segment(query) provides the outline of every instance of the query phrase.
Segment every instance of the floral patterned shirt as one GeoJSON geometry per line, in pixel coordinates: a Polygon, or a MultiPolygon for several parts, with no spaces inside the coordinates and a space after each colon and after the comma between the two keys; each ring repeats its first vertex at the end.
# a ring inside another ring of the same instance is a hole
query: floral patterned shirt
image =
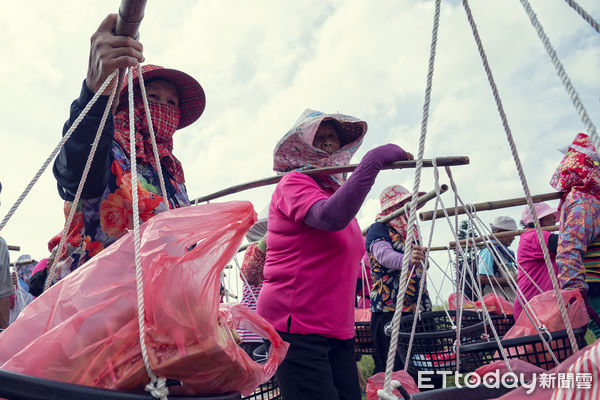
{"type": "MultiPolygon", "coordinates": [[[[65,247],[58,260],[56,272],[53,278],[54,283],[65,276],[117,240],[133,227],[130,159],[114,139],[114,125],[112,117],[108,117],[89,175],[67,236],[65,247]]],[[[100,96],[98,101],[82,121],[73,135],[66,143],[54,165],[54,172],[58,183],[59,193],[65,201],[64,210],[65,218],[68,216],[82,169],[89,152],[89,145],[96,132],[99,121],[107,101],[107,96],[100,96]]],[[[166,209],[161,195],[158,173],[153,165],[137,162],[139,215],[141,224],[166,209]]],[[[190,205],[185,185],[175,182],[164,167],[163,173],[170,209],[190,205]]],[[[64,132],[68,129],[93,94],[84,83],[80,97],[72,103],[70,119],[65,125],[64,132]]],[[[58,245],[61,233],[51,240],[51,247],[58,245]]]]}
{"type": "MultiPolygon", "coordinates": [[[[377,222],[372,224],[367,233],[366,243],[371,269],[372,286],[370,299],[372,312],[394,312],[396,308],[396,303],[399,286],[400,270],[389,269],[379,263],[370,251],[371,244],[381,240],[385,240],[391,243],[394,250],[403,253],[404,251],[404,238],[394,229],[388,225],[377,222]]],[[[409,283],[404,296],[402,312],[415,312],[417,306],[418,292],[423,273],[422,266],[415,267],[410,277],[409,283]]],[[[421,300],[421,311],[431,311],[431,300],[425,287],[421,300]]]]}
{"type": "Polygon", "coordinates": [[[586,283],[586,275],[583,260],[590,244],[600,238],[600,201],[588,194],[574,190],[567,195],[561,208],[560,223],[560,232],[558,242],[556,261],[559,273],[560,286],[564,289],[589,289],[589,296],[600,296],[600,283],[590,284],[586,283]]]}

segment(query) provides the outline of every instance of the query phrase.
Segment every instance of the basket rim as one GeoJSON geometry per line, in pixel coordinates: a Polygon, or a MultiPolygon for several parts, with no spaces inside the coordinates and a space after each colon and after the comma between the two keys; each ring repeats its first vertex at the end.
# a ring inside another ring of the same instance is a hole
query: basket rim
{"type": "MultiPolygon", "coordinates": [[[[448,337],[452,335],[456,336],[456,329],[449,329],[433,332],[414,332],[414,338],[425,339],[434,339],[444,337],[448,337]]],[[[476,311],[463,310],[462,314],[464,315],[477,316],[481,321],[467,327],[461,327],[461,333],[470,334],[479,331],[483,331],[485,322],[481,317],[480,313],[476,311]]],[[[446,311],[430,311],[421,313],[421,318],[426,317],[431,317],[446,316],[446,311]]],[[[411,334],[410,332],[399,332],[398,334],[399,338],[410,338],[411,334]]],[[[412,320],[415,316],[412,314],[401,318],[400,322],[402,323],[405,318],[412,320]]],[[[450,315],[456,315],[456,310],[447,310],[450,315]]]]}
{"type": "MultiPolygon", "coordinates": [[[[481,342],[466,344],[460,346],[460,353],[466,353],[477,352],[485,350],[495,351],[499,351],[498,343],[494,340],[481,342]]],[[[538,334],[537,334],[505,339],[500,339],[501,343],[503,347],[509,347],[522,346],[541,342],[538,334]]],[[[557,331],[551,331],[552,340],[568,337],[567,330],[559,330],[557,331]]],[[[585,335],[587,328],[587,324],[581,327],[573,329],[574,334],[585,335]]],[[[546,341],[550,339],[546,334],[545,337],[546,341]]]]}

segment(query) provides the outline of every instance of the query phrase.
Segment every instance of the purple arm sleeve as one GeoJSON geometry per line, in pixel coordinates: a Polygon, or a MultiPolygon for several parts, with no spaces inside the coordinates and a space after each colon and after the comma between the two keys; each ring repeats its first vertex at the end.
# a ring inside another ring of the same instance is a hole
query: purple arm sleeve
{"type": "Polygon", "coordinates": [[[329,198],[316,201],[309,209],[303,221],[312,228],[328,231],[338,231],[343,229],[348,225],[358,212],[373,184],[378,173],[382,167],[392,162],[406,159],[406,152],[397,145],[387,144],[376,148],[368,152],[363,158],[358,166],[347,181],[329,198]]]}
{"type": "Polygon", "coordinates": [[[400,270],[402,267],[403,258],[404,254],[399,252],[395,251],[390,243],[384,240],[379,240],[379,241],[372,243],[370,247],[370,251],[375,259],[380,265],[392,270],[400,270]]]}

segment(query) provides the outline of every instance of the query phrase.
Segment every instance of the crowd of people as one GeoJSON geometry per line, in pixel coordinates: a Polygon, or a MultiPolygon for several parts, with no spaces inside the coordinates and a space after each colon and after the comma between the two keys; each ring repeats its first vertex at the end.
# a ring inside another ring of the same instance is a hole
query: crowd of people
{"type": "MultiPolygon", "coordinates": [[[[301,172],[312,168],[347,165],[360,146],[367,131],[367,122],[349,115],[328,113],[307,109],[274,147],[273,170],[284,175],[274,190],[269,206],[268,219],[250,240],[258,242],[247,249],[243,264],[244,285],[242,302],[266,319],[290,346],[286,358],[275,373],[284,399],[360,399],[362,389],[354,355],[355,307],[368,301],[371,313],[370,328],[376,349],[374,373],[385,371],[390,339],[384,331],[399,304],[404,315],[433,309],[426,285],[427,254],[416,230],[411,243],[407,241],[411,227],[406,216],[372,224],[364,237],[355,218],[381,170],[392,162],[412,159],[413,155],[393,143],[369,150],[349,178],[343,173],[310,176],[301,172]],[[366,275],[369,298],[356,299],[363,289],[366,275]],[[410,269],[405,277],[400,275],[406,255],[410,269]],[[403,282],[407,282],[404,298],[398,299],[403,282]],[[360,266],[363,259],[369,259],[364,274],[360,266]]],[[[76,215],[67,233],[65,249],[58,249],[58,238],[50,240],[51,254],[24,275],[10,276],[7,244],[0,237],[0,329],[8,327],[10,316],[10,298],[25,287],[32,297],[41,295],[46,281],[56,283],[132,229],[130,127],[126,84],[120,89],[117,104],[106,121],[79,203],[72,204],[111,90],[118,84],[115,78],[85,116],[56,159],[53,169],[66,216],[74,206],[76,215]]],[[[543,233],[561,288],[580,290],[587,303],[595,336],[600,337],[600,203],[600,171],[598,154],[587,135],[578,133],[550,182],[563,196],[557,210],[543,203],[536,204],[536,215],[543,227],[560,222],[559,233],[543,233]]],[[[163,211],[189,205],[182,165],[173,153],[173,133],[199,119],[205,107],[205,94],[200,84],[185,72],[146,64],[139,79],[145,85],[160,162],[155,159],[149,124],[140,97],[140,83],[136,83],[133,95],[136,99],[134,114],[140,222],[144,222],[163,211]],[[164,194],[158,176],[164,176],[164,194]]],[[[522,311],[522,302],[553,288],[528,207],[522,213],[522,224],[528,231],[521,236],[516,256],[509,248],[514,236],[500,236],[480,253],[476,276],[483,294],[494,293],[515,304],[515,318],[522,311]],[[517,297],[510,279],[515,279],[524,298],[517,297]]],[[[136,66],[144,60],[141,43],[132,38],[112,35],[117,16],[111,15],[104,20],[92,38],[88,73],[63,129],[64,135],[108,76],[119,69],[136,66]]],[[[399,184],[385,188],[380,196],[380,212],[374,218],[374,222],[405,205],[413,195],[399,184]]],[[[490,224],[492,234],[518,230],[515,220],[503,215],[490,224]]],[[[241,332],[243,349],[252,355],[264,341],[250,332],[241,332]]],[[[393,369],[403,369],[403,360],[397,357],[393,369]]]]}

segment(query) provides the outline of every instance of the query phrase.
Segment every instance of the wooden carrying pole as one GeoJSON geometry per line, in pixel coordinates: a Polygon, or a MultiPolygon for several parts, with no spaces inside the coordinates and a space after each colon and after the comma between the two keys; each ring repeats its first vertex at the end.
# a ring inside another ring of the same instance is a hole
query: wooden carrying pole
{"type": "Polygon", "coordinates": [[[8,250],[15,251],[20,251],[20,246],[11,245],[7,245],[8,249],[8,250]]]}
{"type": "MultiPolygon", "coordinates": [[[[404,214],[409,210],[410,206],[410,202],[403,206],[403,207],[380,219],[376,222],[386,223],[404,214]]],[[[435,198],[437,194],[435,190],[433,190],[417,198],[417,206],[422,205],[431,200],[435,198]]],[[[250,244],[259,243],[257,242],[251,242],[243,245],[239,247],[238,252],[244,251],[250,244]]],[[[445,193],[448,189],[447,185],[444,184],[440,186],[440,194],[445,193]]],[[[362,234],[365,235],[368,229],[368,227],[362,230],[362,234]]]]}
{"type": "MultiPolygon", "coordinates": [[[[410,207],[410,201],[401,208],[375,221],[384,224],[408,212],[410,207]]],[[[417,198],[417,206],[420,206],[433,199],[437,196],[436,190],[433,190],[417,198]]],[[[447,185],[444,184],[440,186],[440,194],[445,193],[448,189],[447,185]]],[[[365,235],[370,227],[367,227],[362,230],[362,234],[365,235]]]]}
{"type": "MultiPolygon", "coordinates": [[[[477,211],[485,211],[518,206],[527,204],[527,197],[518,198],[478,203],[467,205],[464,207],[452,208],[447,208],[446,210],[449,216],[464,214],[466,213],[465,207],[470,211],[470,212],[477,211]]],[[[532,199],[534,203],[558,199],[561,197],[562,193],[558,192],[549,193],[532,196],[532,199]]],[[[419,217],[422,221],[433,220],[433,211],[419,213],[419,217]]],[[[437,218],[445,217],[444,210],[438,210],[435,216],[437,218]]]]}
{"type": "Polygon", "coordinates": [[[134,38],[138,38],[139,27],[144,16],[144,12],[146,4],[146,0],[122,0],[119,9],[115,31],[116,35],[127,36],[134,38]]]}
{"type": "MultiPolygon", "coordinates": [[[[524,233],[532,229],[521,229],[523,230],[508,231],[496,233],[493,235],[489,235],[485,236],[459,240],[458,243],[463,247],[467,242],[474,247],[486,241],[493,240],[495,236],[495,238],[499,238],[519,236],[524,233]]],[[[452,250],[456,249],[456,241],[451,241],[448,246],[431,247],[430,251],[448,250],[448,249],[452,250]]],[[[542,231],[543,230],[551,232],[559,230],[559,226],[557,225],[550,226],[542,227],[542,231]]]]}
{"type": "MultiPolygon", "coordinates": [[[[250,189],[266,186],[278,183],[285,174],[270,177],[234,186],[228,188],[193,200],[191,204],[197,204],[203,202],[207,202],[211,200],[250,189]]],[[[319,168],[302,171],[298,171],[310,176],[327,175],[341,173],[352,172],[359,164],[351,164],[346,166],[342,166],[319,168]]],[[[469,164],[469,158],[465,156],[456,156],[454,157],[439,157],[435,159],[437,166],[452,166],[465,165],[469,164]]],[[[416,160],[410,160],[408,161],[397,161],[382,168],[386,170],[395,169],[401,169],[416,168],[416,160]]],[[[423,167],[433,167],[432,159],[427,160],[423,160],[423,167]]]]}

